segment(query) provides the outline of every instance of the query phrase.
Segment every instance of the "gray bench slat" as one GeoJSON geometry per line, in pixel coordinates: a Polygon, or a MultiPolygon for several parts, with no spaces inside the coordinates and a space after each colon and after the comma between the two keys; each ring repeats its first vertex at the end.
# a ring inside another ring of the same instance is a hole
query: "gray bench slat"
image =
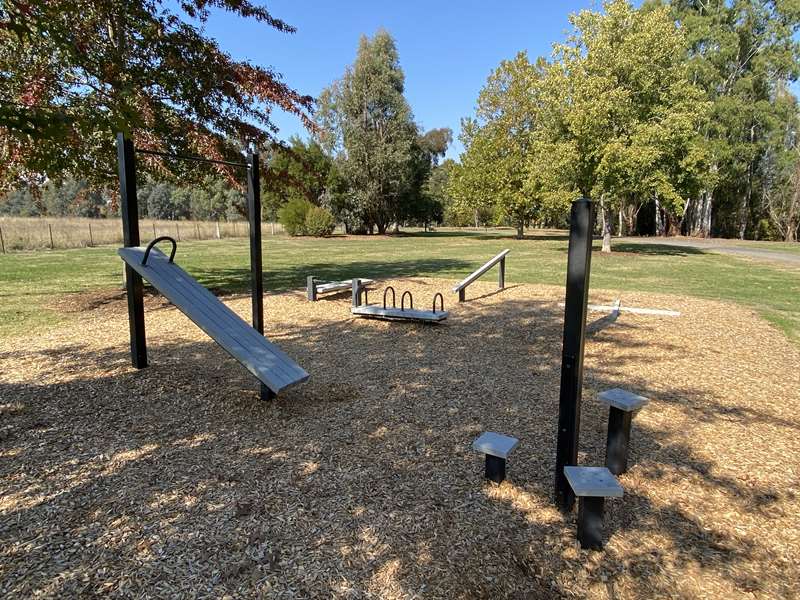
{"type": "MultiPolygon", "coordinates": [[[[322,283],[317,285],[316,289],[318,293],[323,293],[336,290],[350,289],[352,286],[352,280],[342,280],[344,281],[322,283]]],[[[365,285],[373,283],[374,281],[370,279],[360,279],[361,283],[365,285]]]]}
{"type": "MultiPolygon", "coordinates": [[[[223,332],[221,342],[228,343],[245,351],[249,350],[269,362],[273,362],[272,353],[261,343],[264,337],[251,327],[241,328],[243,321],[236,313],[222,303],[212,294],[184,272],[173,279],[173,283],[177,286],[177,290],[184,295],[184,300],[192,303],[204,311],[209,320],[221,328],[223,332]]],[[[283,361],[278,362],[272,366],[276,385],[293,383],[295,379],[305,373],[302,369],[298,372],[292,368],[293,362],[285,355],[289,362],[283,361]]],[[[156,274],[151,273],[155,277],[160,277],[156,274]]],[[[280,352],[277,348],[273,349],[280,352]]]]}
{"type": "Polygon", "coordinates": [[[449,313],[446,311],[440,311],[436,312],[412,309],[403,310],[399,308],[384,308],[380,306],[366,305],[351,308],[352,314],[370,316],[401,319],[438,322],[447,318],[449,313]]]}
{"type": "MultiPolygon", "coordinates": [[[[304,375],[304,370],[297,371],[291,367],[299,368],[285,355],[275,347],[265,346],[263,336],[248,325],[235,313],[185,273],[171,272],[176,275],[172,281],[165,283],[159,273],[149,267],[149,260],[144,275],[149,277],[155,285],[174,285],[173,296],[164,295],[173,300],[178,300],[176,307],[181,302],[191,305],[205,317],[205,322],[198,322],[193,315],[184,310],[187,315],[231,354],[260,379],[263,374],[258,372],[264,369],[262,362],[267,363],[272,383],[278,389],[285,387],[304,375]],[[256,357],[258,361],[253,361],[249,364],[241,359],[249,354],[256,357]],[[207,323],[215,327],[215,331],[208,330],[207,323]]],[[[161,255],[161,261],[170,268],[174,267],[161,255]]]]}
{"type": "Polygon", "coordinates": [[[290,385],[307,380],[309,375],[286,354],[260,334],[215,296],[174,263],[169,263],[167,257],[157,249],[152,249],[146,266],[140,265],[145,249],[141,247],[118,249],[123,260],[167,298],[224,349],[274,392],[278,393],[290,385]]]}
{"type": "Polygon", "coordinates": [[[458,292],[472,283],[484,274],[510,252],[510,249],[505,249],[467,277],[452,288],[452,292],[458,292]]]}

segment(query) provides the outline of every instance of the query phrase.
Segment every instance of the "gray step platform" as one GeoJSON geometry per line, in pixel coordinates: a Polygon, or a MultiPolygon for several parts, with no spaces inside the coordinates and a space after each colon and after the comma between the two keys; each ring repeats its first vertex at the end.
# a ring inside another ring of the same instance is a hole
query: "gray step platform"
{"type": "Polygon", "coordinates": [[[394,308],[390,307],[385,308],[377,305],[363,305],[351,307],[352,314],[376,318],[409,320],[431,322],[439,322],[447,319],[449,313],[446,311],[439,311],[435,312],[422,310],[394,308]]]}
{"type": "Polygon", "coordinates": [[[287,355],[263,336],[176,264],[169,262],[168,257],[155,247],[151,250],[146,265],[142,265],[145,247],[127,247],[117,250],[123,260],[249,371],[265,385],[276,394],[290,386],[307,380],[310,375],[287,355]]]}

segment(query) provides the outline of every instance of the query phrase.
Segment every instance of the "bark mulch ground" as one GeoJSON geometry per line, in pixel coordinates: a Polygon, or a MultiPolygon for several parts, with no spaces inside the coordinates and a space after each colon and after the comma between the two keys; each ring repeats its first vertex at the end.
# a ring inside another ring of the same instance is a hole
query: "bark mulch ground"
{"type": "MultiPolygon", "coordinates": [[[[174,308],[149,297],[147,320],[151,367],[138,372],[129,366],[125,301],[112,296],[93,303],[68,327],[56,327],[47,335],[0,341],[0,597],[372,598],[788,598],[800,595],[798,496],[800,492],[800,351],[751,311],[732,305],[666,295],[625,294],[623,305],[679,309],[681,318],[625,315],[591,335],[587,341],[580,463],[603,464],[607,413],[594,397],[603,388],[622,387],[653,398],[635,420],[629,472],[621,477],[626,497],[607,502],[605,551],[581,551],[575,541],[575,514],[563,516],[551,505],[559,376],[563,288],[521,285],[494,294],[492,283],[477,283],[467,291],[473,299],[461,306],[449,300],[450,319],[440,327],[351,318],[347,294],[309,304],[300,292],[266,297],[267,335],[309,371],[312,379],[271,403],[260,403],[253,378],[174,308]],[[471,441],[485,429],[516,435],[522,442],[509,461],[509,479],[499,487],[482,481],[483,457],[470,451],[471,441]]],[[[394,281],[397,290],[412,289],[416,306],[427,306],[436,291],[447,292],[452,282],[429,279],[394,281]]],[[[236,297],[229,305],[246,316],[250,300],[236,297]]],[[[591,301],[610,302],[615,295],[596,291],[591,301]]]]}

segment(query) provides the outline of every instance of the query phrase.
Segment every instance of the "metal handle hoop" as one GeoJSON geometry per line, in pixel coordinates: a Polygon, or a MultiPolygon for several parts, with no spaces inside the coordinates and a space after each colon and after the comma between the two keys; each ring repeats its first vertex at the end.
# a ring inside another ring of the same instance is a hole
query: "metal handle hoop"
{"type": "Polygon", "coordinates": [[[170,241],[172,245],[172,249],[169,258],[168,262],[172,263],[177,249],[177,244],[174,238],[167,236],[162,236],[156,238],[150,242],[146,248],[144,256],[141,263],[142,265],[146,265],[147,260],[152,249],[156,244],[162,241],[170,241]]]}
{"type": "Polygon", "coordinates": [[[401,310],[405,310],[404,303],[404,302],[406,295],[408,295],[410,303],[410,309],[413,310],[413,297],[410,291],[405,291],[401,297],[401,310]]]}
{"type": "Polygon", "coordinates": [[[443,297],[441,293],[438,293],[434,296],[433,301],[433,307],[432,311],[435,315],[436,311],[436,299],[439,298],[440,300],[440,309],[443,313],[444,311],[444,304],[443,297]]]}
{"type": "Polygon", "coordinates": [[[392,308],[396,308],[396,297],[394,288],[391,286],[387,286],[387,287],[384,292],[383,299],[383,308],[385,309],[387,308],[386,303],[387,291],[388,293],[391,289],[392,295],[392,308]]]}

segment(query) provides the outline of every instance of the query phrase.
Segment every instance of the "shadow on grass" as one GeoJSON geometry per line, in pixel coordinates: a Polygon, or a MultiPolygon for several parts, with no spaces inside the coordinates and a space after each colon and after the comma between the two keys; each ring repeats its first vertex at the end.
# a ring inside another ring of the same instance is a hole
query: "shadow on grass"
{"type": "Polygon", "coordinates": [[[511,229],[505,230],[499,230],[495,229],[487,231],[470,230],[458,231],[450,231],[416,232],[402,232],[392,236],[399,237],[442,238],[469,238],[479,240],[504,240],[502,239],[521,241],[551,241],[568,240],[568,233],[531,230],[527,230],[523,238],[517,238],[515,230],[511,229]]]}
{"type": "MultiPolygon", "coordinates": [[[[366,260],[351,262],[345,265],[319,262],[293,266],[276,271],[269,270],[268,256],[265,261],[264,286],[267,293],[278,293],[298,289],[305,289],[308,276],[312,275],[321,280],[330,281],[349,279],[354,277],[374,279],[412,277],[420,275],[454,277],[470,268],[473,263],[459,259],[433,259],[386,261],[377,256],[374,260],[366,260]]],[[[250,290],[250,272],[248,268],[226,269],[213,268],[208,270],[193,268],[190,273],[203,285],[217,292],[228,293],[244,292],[250,290]]]]}
{"type": "MultiPolygon", "coordinates": [[[[683,246],[654,243],[642,243],[616,242],[612,241],[612,255],[616,252],[633,254],[665,256],[683,256],[708,254],[708,252],[692,246],[683,246]]],[[[603,256],[602,252],[596,252],[597,255],[603,256]]]]}

